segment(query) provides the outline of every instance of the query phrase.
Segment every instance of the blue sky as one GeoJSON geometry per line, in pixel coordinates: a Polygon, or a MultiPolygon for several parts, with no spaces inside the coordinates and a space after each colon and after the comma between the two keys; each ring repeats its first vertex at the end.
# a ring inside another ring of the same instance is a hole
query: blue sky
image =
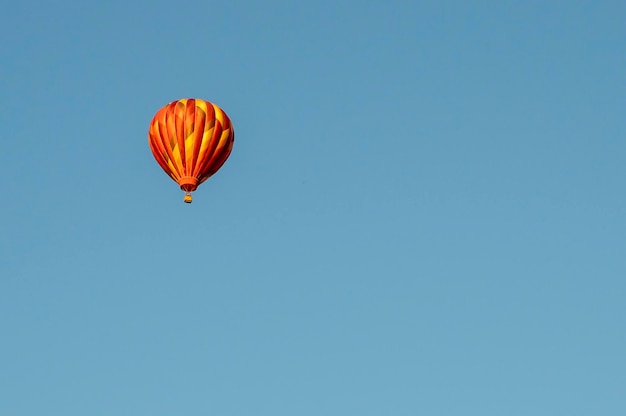
{"type": "Polygon", "coordinates": [[[619,1],[378,1],[233,1],[4,2],[0,18],[2,68],[0,103],[2,111],[0,274],[0,413],[13,416],[136,415],[534,415],[623,415],[626,411],[626,208],[626,70],[626,5],[619,1]],[[152,158],[146,140],[151,117],[164,104],[183,97],[200,97],[219,104],[235,123],[235,150],[220,172],[198,189],[190,206],[152,158]]]}

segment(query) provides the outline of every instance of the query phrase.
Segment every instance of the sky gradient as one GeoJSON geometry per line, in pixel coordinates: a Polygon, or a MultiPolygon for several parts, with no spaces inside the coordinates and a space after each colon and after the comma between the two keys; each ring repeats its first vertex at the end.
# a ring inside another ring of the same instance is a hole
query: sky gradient
{"type": "Polygon", "coordinates": [[[626,415],[626,166],[626,3],[618,1],[264,1],[143,1],[4,3],[0,14],[1,92],[0,215],[0,414],[13,416],[328,415],[529,416],[626,415]],[[152,159],[147,142],[148,125],[155,112],[168,102],[185,97],[199,97],[217,103],[231,118],[236,133],[233,153],[221,170],[195,193],[192,205],[182,203],[183,194],[152,159]]]}

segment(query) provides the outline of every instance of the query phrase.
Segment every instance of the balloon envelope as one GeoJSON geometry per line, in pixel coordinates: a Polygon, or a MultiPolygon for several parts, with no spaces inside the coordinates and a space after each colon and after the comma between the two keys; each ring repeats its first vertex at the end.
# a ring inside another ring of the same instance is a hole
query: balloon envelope
{"type": "Polygon", "coordinates": [[[150,148],[154,157],[163,170],[186,192],[185,202],[191,202],[191,192],[195,191],[199,185],[216,173],[225,162],[231,153],[234,142],[234,132],[232,124],[225,112],[215,104],[199,99],[181,99],[168,104],[158,111],[150,123],[148,138],[150,148]]]}

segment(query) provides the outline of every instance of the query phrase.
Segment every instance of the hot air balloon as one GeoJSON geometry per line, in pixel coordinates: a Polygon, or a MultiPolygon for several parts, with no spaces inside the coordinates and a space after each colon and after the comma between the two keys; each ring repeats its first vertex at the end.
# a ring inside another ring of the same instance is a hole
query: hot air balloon
{"type": "Polygon", "coordinates": [[[215,104],[199,99],[181,99],[170,103],[159,110],[151,121],[148,134],[148,140],[150,148],[154,157],[163,170],[175,181],[185,193],[184,202],[188,203],[192,202],[191,192],[195,191],[199,185],[216,173],[225,162],[231,153],[234,142],[234,131],[230,120],[224,111],[215,104]]]}

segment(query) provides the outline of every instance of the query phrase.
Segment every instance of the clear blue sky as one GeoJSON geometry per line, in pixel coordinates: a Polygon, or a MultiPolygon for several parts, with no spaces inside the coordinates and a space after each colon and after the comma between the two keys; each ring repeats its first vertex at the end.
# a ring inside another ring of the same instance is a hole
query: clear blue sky
{"type": "Polygon", "coordinates": [[[254,415],[527,416],[626,415],[626,4],[622,1],[185,1],[4,2],[0,16],[1,193],[0,266],[0,414],[9,416],[254,415]],[[193,205],[183,204],[181,191],[159,168],[147,148],[149,120],[162,105],[184,96],[213,100],[229,114],[237,131],[233,153],[221,171],[195,193],[193,205]]]}

